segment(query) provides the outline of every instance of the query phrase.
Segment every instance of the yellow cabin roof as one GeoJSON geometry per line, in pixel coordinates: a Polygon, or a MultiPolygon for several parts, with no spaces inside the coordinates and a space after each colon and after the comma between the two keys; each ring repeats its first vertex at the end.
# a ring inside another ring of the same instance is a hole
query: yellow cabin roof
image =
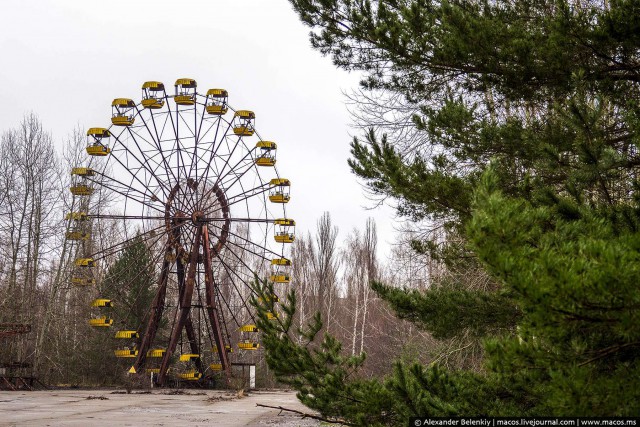
{"type": "Polygon", "coordinates": [[[71,280],[71,284],[78,286],[88,286],[93,285],[95,284],[95,280],[90,278],[73,277],[71,280]]]}
{"type": "Polygon", "coordinates": [[[135,107],[135,104],[133,100],[128,98],[117,98],[113,100],[111,105],[113,106],[122,107],[135,107]]]}
{"type": "Polygon", "coordinates": [[[275,274],[270,276],[270,280],[273,282],[278,283],[289,283],[291,280],[289,275],[283,274],[275,274]]]}
{"type": "Polygon", "coordinates": [[[75,260],[75,265],[81,267],[87,267],[85,266],[91,267],[95,265],[95,263],[94,259],[90,258],[80,258],[75,260]]]}
{"type": "Polygon", "coordinates": [[[182,373],[178,374],[178,377],[185,380],[191,380],[195,381],[199,380],[202,376],[202,374],[196,371],[188,371],[190,372],[182,373]]]}
{"type": "Polygon", "coordinates": [[[247,110],[239,110],[235,112],[234,116],[237,117],[250,119],[254,119],[255,118],[255,114],[253,111],[247,110]]]}
{"type": "Polygon", "coordinates": [[[112,307],[112,301],[109,299],[96,299],[91,302],[91,307],[112,307]]]}
{"type": "Polygon", "coordinates": [[[166,352],[166,350],[164,349],[152,349],[147,351],[147,357],[152,357],[154,358],[163,357],[166,352]]]}
{"type": "Polygon", "coordinates": [[[72,212],[67,214],[66,213],[65,219],[68,220],[74,220],[79,221],[88,220],[88,216],[86,212],[72,212]]]}
{"type": "Polygon", "coordinates": [[[291,226],[295,226],[295,221],[291,219],[281,218],[279,219],[275,219],[274,222],[275,224],[280,225],[291,226]]]}
{"type": "Polygon", "coordinates": [[[281,178],[275,178],[270,180],[270,185],[277,186],[290,186],[290,181],[289,179],[281,178]]]}
{"type": "Polygon", "coordinates": [[[197,83],[196,80],[189,78],[180,78],[176,80],[175,85],[176,86],[181,86],[185,88],[193,88],[197,87],[197,83]]]}
{"type": "Polygon", "coordinates": [[[99,318],[92,318],[88,320],[90,326],[103,327],[108,327],[112,325],[113,323],[113,319],[111,319],[105,316],[103,316],[99,318]]]}
{"type": "Polygon", "coordinates": [[[200,354],[188,353],[186,354],[182,354],[179,356],[179,360],[183,362],[194,360],[200,358],[200,354]]]}
{"type": "Polygon", "coordinates": [[[87,176],[92,176],[94,175],[94,171],[92,168],[84,167],[73,167],[71,173],[72,175],[87,176]]]}
{"type": "Polygon", "coordinates": [[[87,131],[87,136],[102,137],[108,137],[111,135],[108,129],[104,128],[95,127],[91,128],[87,131]]]}
{"type": "Polygon", "coordinates": [[[269,141],[260,141],[256,143],[256,148],[276,149],[277,148],[277,144],[275,142],[269,141]]]}
{"type": "Polygon", "coordinates": [[[115,338],[120,339],[138,338],[139,335],[137,331],[133,330],[121,330],[116,332],[115,337],[115,338]]]}
{"type": "Polygon", "coordinates": [[[258,329],[256,325],[252,324],[248,324],[240,327],[239,330],[242,332],[258,332],[258,329]]]}
{"type": "MultiPolygon", "coordinates": [[[[138,354],[138,350],[136,349],[116,349],[115,351],[114,349],[114,354],[116,357],[125,358],[132,358],[137,356],[138,354]]],[[[134,371],[135,373],[135,368],[134,371]]]]}
{"type": "Polygon", "coordinates": [[[271,260],[271,265],[291,266],[292,264],[291,260],[290,260],[286,258],[275,258],[271,260]]]}
{"type": "Polygon", "coordinates": [[[226,97],[229,95],[228,94],[227,90],[223,89],[209,89],[206,94],[207,96],[216,97],[226,97]]]}
{"type": "Polygon", "coordinates": [[[255,342],[247,341],[243,342],[239,342],[237,345],[240,349],[249,350],[255,350],[259,348],[259,343],[255,342]]]}
{"type": "Polygon", "coordinates": [[[156,81],[148,81],[143,83],[142,88],[143,89],[148,89],[151,91],[160,91],[165,89],[164,85],[162,82],[156,81]]]}

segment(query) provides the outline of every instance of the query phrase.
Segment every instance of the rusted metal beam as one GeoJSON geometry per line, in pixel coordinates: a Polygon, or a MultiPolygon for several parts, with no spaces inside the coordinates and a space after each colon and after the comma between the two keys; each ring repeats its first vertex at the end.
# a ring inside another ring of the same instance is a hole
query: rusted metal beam
{"type": "Polygon", "coordinates": [[[231,375],[231,366],[229,362],[221,327],[219,320],[217,304],[215,298],[215,293],[213,277],[211,249],[209,238],[208,227],[203,224],[202,229],[203,250],[205,271],[205,281],[206,309],[212,328],[213,336],[219,356],[222,367],[225,372],[227,385],[229,384],[231,375]]]}
{"type": "Polygon", "coordinates": [[[170,254],[170,249],[166,249],[165,258],[158,283],[158,288],[156,294],[152,303],[151,314],[145,330],[145,332],[138,347],[138,355],[134,364],[136,372],[143,367],[146,360],[146,355],[152,344],[155,338],[164,309],[165,304],[166,292],[170,263],[167,256],[170,254]]]}
{"type": "MultiPolygon", "coordinates": [[[[189,342],[191,353],[200,355],[200,348],[196,333],[195,332],[190,313],[185,322],[185,329],[189,342]]],[[[205,371],[201,358],[196,358],[194,362],[198,371],[203,375],[205,371]]]]}
{"type": "Polygon", "coordinates": [[[158,376],[158,384],[163,386],[165,381],[170,359],[174,352],[188,316],[191,308],[191,302],[193,294],[197,265],[199,248],[201,243],[202,235],[202,227],[196,227],[195,239],[191,247],[187,275],[178,313],[177,319],[173,327],[168,347],[164,355],[158,376]]]}

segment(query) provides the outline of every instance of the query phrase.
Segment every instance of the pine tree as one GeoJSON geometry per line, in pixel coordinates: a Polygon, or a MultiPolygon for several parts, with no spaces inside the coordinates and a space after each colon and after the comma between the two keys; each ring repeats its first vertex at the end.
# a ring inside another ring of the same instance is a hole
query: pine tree
{"type": "Polygon", "coordinates": [[[420,293],[374,284],[374,289],[394,307],[399,315],[444,338],[469,330],[484,338],[487,357],[484,372],[449,371],[439,367],[399,364],[384,380],[360,380],[356,372],[365,357],[352,359],[340,357],[340,345],[327,335],[317,344],[318,321],[305,331],[292,331],[289,322],[295,298],[291,299],[276,326],[262,319],[270,364],[277,376],[298,389],[302,402],[330,417],[344,418],[348,423],[394,425],[412,415],[640,415],[639,395],[638,271],[640,211],[638,189],[640,110],[640,1],[580,2],[552,1],[290,0],[303,21],[312,28],[312,45],[344,69],[364,71],[363,88],[400,94],[421,112],[413,118],[416,127],[425,134],[426,145],[406,152],[373,131],[353,141],[350,165],[372,193],[397,200],[400,214],[413,219],[439,221],[457,242],[444,247],[427,241],[415,242],[415,248],[440,257],[450,265],[463,262],[482,266],[495,282],[491,292],[468,291],[454,284],[420,293]],[[300,332],[309,344],[296,348],[287,337],[300,332]]]}
{"type": "Polygon", "coordinates": [[[116,260],[109,268],[101,285],[102,292],[108,297],[114,300],[114,317],[120,329],[135,329],[142,331],[147,320],[148,310],[154,297],[155,273],[151,250],[140,237],[136,237],[125,247],[116,260]]]}
{"type": "Polygon", "coordinates": [[[155,279],[151,250],[142,239],[137,237],[126,246],[107,270],[105,277],[99,285],[99,297],[112,300],[113,307],[100,309],[102,314],[106,314],[114,320],[113,326],[104,330],[94,330],[90,336],[86,355],[88,375],[93,381],[101,384],[116,383],[121,383],[125,374],[131,363],[130,359],[119,360],[114,354],[114,349],[123,348],[135,349],[138,340],[113,339],[117,330],[136,330],[142,334],[147,318],[148,310],[154,296],[154,289],[155,279]]]}

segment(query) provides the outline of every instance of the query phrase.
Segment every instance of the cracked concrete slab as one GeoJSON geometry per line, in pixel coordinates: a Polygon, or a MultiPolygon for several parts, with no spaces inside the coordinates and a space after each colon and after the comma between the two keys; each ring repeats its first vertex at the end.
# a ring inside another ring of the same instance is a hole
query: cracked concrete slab
{"type": "Polygon", "coordinates": [[[216,426],[229,427],[252,426],[314,427],[320,425],[318,421],[273,409],[256,406],[258,403],[273,406],[280,406],[309,413],[311,412],[298,401],[293,391],[256,391],[239,398],[232,394],[222,391],[203,391],[189,390],[175,394],[168,390],[157,390],[150,393],[135,392],[128,394],[111,390],[53,390],[51,391],[11,392],[0,392],[0,426],[172,426],[178,423],[187,423],[193,426],[216,426]]]}

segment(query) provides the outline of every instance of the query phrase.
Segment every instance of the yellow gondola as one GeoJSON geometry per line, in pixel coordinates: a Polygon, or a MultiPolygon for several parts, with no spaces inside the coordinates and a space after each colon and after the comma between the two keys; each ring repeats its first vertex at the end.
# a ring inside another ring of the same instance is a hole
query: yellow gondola
{"type": "Polygon", "coordinates": [[[289,275],[287,274],[281,274],[275,273],[277,274],[272,274],[270,277],[270,281],[274,282],[275,283],[290,283],[291,279],[289,275]]]}
{"type": "Polygon", "coordinates": [[[259,151],[255,159],[255,164],[259,166],[263,166],[270,167],[276,165],[276,153],[277,145],[275,142],[267,141],[259,141],[255,146],[259,151]]]}
{"type": "Polygon", "coordinates": [[[87,185],[75,185],[70,187],[70,191],[73,195],[78,196],[89,196],[93,194],[94,190],[93,188],[87,185]]]}
{"type": "Polygon", "coordinates": [[[90,176],[94,176],[94,170],[90,168],[86,167],[73,167],[71,173],[72,175],[83,176],[83,177],[90,176]]]}
{"type": "Polygon", "coordinates": [[[277,232],[274,237],[275,241],[278,243],[293,243],[295,239],[295,237],[293,234],[285,232],[277,232]]]}
{"type": "Polygon", "coordinates": [[[101,316],[103,317],[89,319],[89,325],[93,327],[110,327],[113,323],[113,319],[111,319],[105,316],[101,316]]]}
{"type": "Polygon", "coordinates": [[[135,117],[134,113],[135,105],[134,101],[128,98],[117,98],[112,101],[112,116],[111,121],[113,125],[120,126],[131,126],[135,121],[135,117]]]}
{"type": "Polygon", "coordinates": [[[146,368],[145,372],[148,373],[154,373],[159,374],[160,370],[160,368],[146,368]]]}
{"type": "Polygon", "coordinates": [[[179,105],[194,105],[196,101],[196,93],[197,83],[194,79],[186,78],[181,78],[175,81],[175,92],[174,101],[179,105]]]}
{"type": "Polygon", "coordinates": [[[141,103],[144,108],[155,109],[159,109],[163,107],[165,103],[164,99],[165,97],[165,88],[163,82],[153,81],[148,81],[142,84],[142,99],[141,103]]]}
{"type": "Polygon", "coordinates": [[[86,240],[90,239],[90,233],[86,232],[76,231],[71,231],[66,233],[66,239],[71,240],[77,241],[82,240],[86,240]]]}
{"type": "Polygon", "coordinates": [[[87,213],[83,212],[73,212],[66,214],[65,219],[66,220],[83,221],[88,220],[88,216],[87,213]]]}
{"type": "Polygon", "coordinates": [[[71,280],[71,284],[75,286],[90,286],[95,285],[95,279],[90,278],[74,277],[71,280]]]}
{"type": "Polygon", "coordinates": [[[248,341],[240,342],[237,344],[240,349],[247,350],[257,350],[259,347],[259,343],[250,341],[246,340],[248,341]]]}
{"type": "Polygon", "coordinates": [[[195,381],[199,380],[202,376],[202,374],[201,373],[194,370],[187,372],[178,374],[177,376],[181,379],[186,380],[195,381]]]}
{"type": "Polygon", "coordinates": [[[87,146],[86,149],[87,153],[92,156],[105,156],[109,154],[111,152],[109,147],[104,146],[99,144],[95,144],[97,145],[87,146]]]}
{"type": "Polygon", "coordinates": [[[179,358],[179,361],[184,362],[192,361],[200,358],[200,355],[198,354],[189,353],[187,354],[181,354],[179,358]]]}
{"type": "MultiPolygon", "coordinates": [[[[273,272],[274,273],[270,276],[270,280],[275,283],[290,283],[291,279],[289,273],[285,267],[290,267],[292,264],[290,259],[284,258],[275,258],[271,260],[271,265],[276,267],[273,272]]],[[[295,226],[295,222],[292,221],[287,221],[286,224],[290,224],[292,222],[295,226]]]]}
{"type": "Polygon", "coordinates": [[[239,110],[234,113],[234,118],[238,117],[238,122],[233,129],[235,134],[241,136],[251,136],[255,133],[254,125],[255,115],[253,111],[245,110],[239,110]]]}
{"type": "Polygon", "coordinates": [[[280,178],[275,178],[270,181],[270,185],[273,186],[269,194],[269,200],[273,203],[288,203],[290,200],[290,182],[288,179],[280,178]]]}
{"type": "Polygon", "coordinates": [[[213,363],[209,365],[210,369],[214,371],[221,371],[222,369],[222,364],[220,363],[213,363]]]}
{"type": "Polygon", "coordinates": [[[115,349],[114,352],[115,356],[119,358],[132,358],[137,357],[138,353],[138,350],[132,349],[134,350],[128,349],[115,349]]]}
{"type": "Polygon", "coordinates": [[[152,349],[147,352],[147,357],[152,358],[162,358],[166,352],[166,350],[164,349],[152,349]]]}
{"type": "Polygon", "coordinates": [[[239,328],[240,332],[257,332],[259,331],[256,325],[254,324],[246,324],[248,325],[244,325],[239,328]]]}
{"type": "Polygon", "coordinates": [[[95,261],[91,258],[80,258],[75,260],[75,265],[79,267],[94,267],[95,265],[95,261]]]}
{"type": "Polygon", "coordinates": [[[228,109],[227,103],[228,99],[228,92],[224,89],[209,89],[207,92],[206,110],[208,114],[215,115],[223,115],[227,113],[228,109]]]}
{"type": "Polygon", "coordinates": [[[111,134],[109,130],[104,128],[99,128],[90,128],[87,132],[87,145],[86,150],[89,155],[94,156],[107,156],[110,152],[110,148],[108,147],[111,134]]]}
{"type": "Polygon", "coordinates": [[[295,238],[294,227],[295,229],[295,221],[291,219],[281,218],[283,219],[277,219],[273,222],[278,226],[278,228],[274,236],[275,241],[279,243],[292,243],[295,238]]]}
{"type": "Polygon", "coordinates": [[[113,303],[110,299],[100,298],[92,301],[90,305],[92,306],[90,307],[101,307],[99,308],[108,307],[113,307],[113,303]]]}
{"type": "Polygon", "coordinates": [[[133,330],[121,330],[116,332],[115,337],[117,339],[135,339],[139,338],[139,335],[137,331],[133,330]]]}

